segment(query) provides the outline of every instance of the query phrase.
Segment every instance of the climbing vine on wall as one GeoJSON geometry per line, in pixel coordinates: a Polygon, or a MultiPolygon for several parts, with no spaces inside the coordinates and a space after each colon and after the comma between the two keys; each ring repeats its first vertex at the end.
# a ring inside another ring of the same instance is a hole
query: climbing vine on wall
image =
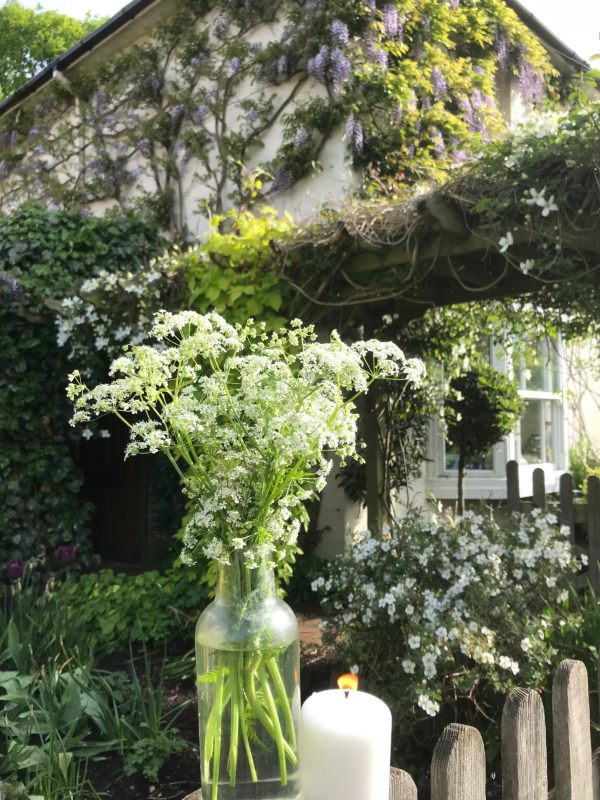
{"type": "Polygon", "coordinates": [[[496,76],[501,72],[517,76],[526,100],[541,100],[552,72],[542,46],[502,0],[358,0],[261,2],[179,0],[176,11],[156,27],[153,37],[107,63],[69,76],[70,88],[53,83],[34,103],[4,118],[0,162],[2,208],[12,208],[27,197],[60,207],[102,202],[123,208],[133,205],[153,211],[162,225],[183,238],[191,212],[220,212],[233,203],[248,203],[286,189],[317,169],[326,144],[335,136],[341,138],[367,192],[383,191],[442,176],[450,165],[464,159],[469,145],[496,133],[502,125],[494,97],[496,76]],[[265,174],[259,192],[248,190],[248,175],[259,165],[265,174]],[[266,137],[275,142],[275,151],[261,152],[266,137]]]}
{"type": "MultiPolygon", "coordinates": [[[[17,578],[28,561],[42,574],[57,574],[89,567],[93,560],[89,527],[92,508],[79,497],[82,478],[75,459],[76,439],[67,426],[69,413],[64,388],[68,371],[67,350],[58,347],[53,307],[63,296],[73,294],[84,278],[102,270],[116,271],[125,266],[133,273],[165,246],[150,222],[128,216],[109,216],[101,219],[64,212],[51,212],[33,207],[0,219],[0,575],[17,578]]],[[[99,359],[95,362],[105,375],[106,363],[99,359]]]]}

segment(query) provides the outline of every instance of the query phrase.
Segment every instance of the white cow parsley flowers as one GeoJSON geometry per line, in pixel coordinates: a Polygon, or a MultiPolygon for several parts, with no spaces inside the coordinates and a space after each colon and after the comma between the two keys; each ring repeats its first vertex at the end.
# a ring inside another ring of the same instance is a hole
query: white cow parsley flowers
{"type": "Polygon", "coordinates": [[[217,313],[159,311],[150,332],[155,343],[131,346],[111,364],[111,382],[88,389],[78,371],[71,374],[68,394],[74,403],[73,426],[107,414],[115,414],[131,431],[125,456],[164,452],[181,477],[185,492],[193,508],[184,532],[182,560],[190,565],[201,554],[227,564],[233,552],[242,553],[249,568],[261,563],[274,564],[293,546],[305,517],[304,502],[323,489],[334,455],[342,459],[357,458],[355,399],[380,378],[420,382],[425,372],[421,361],[406,358],[396,345],[375,340],[346,345],[335,331],[327,343],[318,342],[313,328],[295,320],[288,328],[268,335],[260,325],[231,326],[217,313]]]}

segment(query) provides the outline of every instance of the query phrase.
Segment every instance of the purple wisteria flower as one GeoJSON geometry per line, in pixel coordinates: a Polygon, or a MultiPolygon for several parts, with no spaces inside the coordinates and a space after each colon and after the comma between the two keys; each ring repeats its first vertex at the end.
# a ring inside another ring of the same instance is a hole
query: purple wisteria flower
{"type": "Polygon", "coordinates": [[[468,156],[465,150],[461,148],[456,149],[451,151],[451,157],[453,162],[458,164],[462,163],[467,160],[468,156]]]}
{"type": "Polygon", "coordinates": [[[475,88],[472,93],[470,97],[470,101],[472,108],[476,110],[480,108],[484,104],[484,100],[482,92],[477,88],[475,88]]]}
{"type": "Polygon", "coordinates": [[[497,56],[497,63],[499,68],[504,69],[508,64],[510,48],[510,43],[505,30],[500,28],[496,34],[494,46],[497,56]]]}
{"type": "Polygon", "coordinates": [[[38,135],[39,131],[37,127],[35,126],[33,126],[28,132],[28,137],[34,137],[38,135]]]}
{"type": "Polygon", "coordinates": [[[293,142],[295,148],[299,148],[305,144],[310,138],[310,135],[307,129],[302,127],[297,130],[293,142]]]}
{"type": "Polygon", "coordinates": [[[345,128],[345,136],[351,143],[355,150],[359,153],[363,151],[364,143],[364,133],[362,125],[352,114],[347,118],[345,128]]]}
{"type": "Polygon", "coordinates": [[[15,278],[7,272],[2,272],[0,275],[0,290],[4,293],[8,294],[14,301],[23,295],[23,290],[21,285],[16,278],[15,278]]]}
{"type": "Polygon", "coordinates": [[[239,57],[235,56],[230,60],[230,67],[233,74],[234,74],[238,73],[241,69],[241,61],[239,57]]]}
{"type": "Polygon", "coordinates": [[[288,70],[288,58],[286,54],[282,54],[276,61],[276,71],[279,78],[283,78],[287,76],[288,70]]]}
{"type": "Polygon", "coordinates": [[[307,67],[308,73],[313,77],[322,82],[325,80],[325,72],[329,59],[329,49],[327,46],[323,45],[320,49],[318,54],[308,60],[307,67]]]}
{"type": "Polygon", "coordinates": [[[61,544],[58,548],[57,555],[59,559],[63,564],[67,564],[72,563],[76,560],[77,554],[77,546],[74,544],[61,544]]]}
{"type": "Polygon", "coordinates": [[[339,97],[343,90],[345,84],[352,74],[352,67],[351,63],[342,50],[337,48],[332,51],[331,56],[333,83],[333,92],[334,96],[339,97]]]}
{"type": "Polygon", "coordinates": [[[457,9],[460,5],[460,0],[447,0],[449,6],[453,9],[457,9]]]}
{"type": "Polygon", "coordinates": [[[306,5],[304,10],[308,18],[312,18],[323,11],[325,7],[324,0],[309,0],[306,5]]]}
{"type": "Polygon", "coordinates": [[[443,135],[441,131],[438,128],[434,127],[430,129],[430,133],[434,148],[434,155],[436,158],[440,158],[444,155],[446,151],[446,147],[443,135]]]}
{"type": "Polygon", "coordinates": [[[105,174],[107,170],[106,165],[102,160],[98,159],[93,159],[88,165],[89,169],[99,175],[105,174]]]}
{"type": "Polygon", "coordinates": [[[447,90],[447,82],[441,70],[437,67],[433,67],[431,74],[431,81],[435,100],[438,101],[442,100],[446,94],[447,90]]]}
{"type": "Polygon", "coordinates": [[[144,138],[139,141],[137,145],[137,149],[141,151],[142,153],[147,154],[150,150],[150,146],[151,142],[148,138],[144,138]]]}
{"type": "Polygon", "coordinates": [[[399,124],[403,121],[404,115],[404,110],[401,104],[397,104],[392,113],[392,118],[394,122],[399,124]]]}
{"type": "Polygon", "coordinates": [[[463,113],[463,116],[468,125],[470,131],[474,132],[478,130],[479,126],[476,119],[474,110],[469,98],[463,95],[459,97],[457,102],[463,113]]]}
{"type": "Polygon", "coordinates": [[[372,34],[366,34],[363,47],[366,57],[373,63],[385,69],[388,65],[388,57],[386,52],[378,46],[372,34]]]}
{"type": "Polygon", "coordinates": [[[403,31],[403,22],[400,17],[397,7],[391,3],[387,3],[383,9],[383,25],[386,36],[392,39],[397,39],[402,37],[403,31]]]}
{"type": "Polygon", "coordinates": [[[38,156],[38,157],[45,154],[45,148],[41,145],[36,145],[38,146],[34,147],[32,152],[34,156],[38,156]]]}
{"type": "Polygon", "coordinates": [[[284,191],[288,189],[293,185],[294,181],[292,173],[284,167],[280,167],[275,172],[272,183],[270,188],[270,192],[284,191]]]}
{"type": "Polygon", "coordinates": [[[253,125],[259,118],[259,111],[255,108],[251,108],[246,115],[246,121],[249,125],[253,125]]]}
{"type": "Polygon", "coordinates": [[[5,180],[8,175],[9,170],[8,167],[6,160],[0,160],[0,180],[5,180]]]}
{"type": "Polygon", "coordinates": [[[161,85],[160,79],[157,75],[153,74],[147,76],[146,80],[149,85],[154,92],[158,91],[161,85]]]}
{"type": "Polygon", "coordinates": [[[536,72],[535,68],[531,63],[526,60],[522,60],[519,66],[519,84],[524,100],[533,103],[538,103],[543,99],[544,93],[544,81],[543,76],[536,72]]]}
{"type": "Polygon", "coordinates": [[[203,104],[198,107],[194,111],[191,116],[192,121],[196,124],[200,124],[206,117],[210,112],[209,107],[203,104]]]}
{"type": "Polygon", "coordinates": [[[334,19],[330,25],[330,32],[334,46],[342,48],[348,44],[349,40],[349,31],[346,23],[339,19],[334,19]]]}
{"type": "Polygon", "coordinates": [[[22,557],[13,557],[7,562],[6,569],[9,580],[18,580],[22,576],[24,569],[24,563],[22,557]]]}

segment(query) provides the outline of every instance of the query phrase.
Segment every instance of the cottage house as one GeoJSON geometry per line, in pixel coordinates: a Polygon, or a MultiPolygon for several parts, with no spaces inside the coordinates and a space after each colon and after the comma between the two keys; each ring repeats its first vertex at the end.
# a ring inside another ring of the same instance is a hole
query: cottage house
{"type": "MultiPolygon", "coordinates": [[[[492,136],[497,130],[496,107],[509,125],[524,120],[553,77],[570,77],[588,65],[516,0],[496,5],[505,18],[493,30],[464,29],[465,47],[456,45],[447,67],[442,46],[436,51],[415,33],[409,41],[395,4],[366,3],[363,12],[374,20],[365,38],[338,18],[330,22],[320,41],[313,28],[326,6],[313,0],[285,12],[263,3],[211,3],[167,0],[134,0],[0,104],[0,213],[7,213],[31,199],[55,207],[84,206],[97,215],[111,208],[151,209],[168,235],[189,241],[206,229],[209,216],[249,199],[258,184],[270,204],[299,220],[310,219],[324,205],[337,206],[362,186],[368,168],[367,145],[377,154],[378,113],[375,90],[340,105],[351,76],[372,88],[385,68],[391,53],[412,63],[414,87],[406,75],[381,133],[381,149],[396,147],[399,155],[386,178],[400,173],[414,184],[419,174],[411,174],[415,137],[421,137],[430,175],[434,175],[437,159],[461,160],[460,130],[454,138],[443,128],[449,68],[457,85],[475,79],[475,92],[455,97],[466,128],[492,136]],[[421,132],[416,108],[435,107],[441,121],[421,132]],[[421,66],[432,96],[420,96],[421,66]],[[350,48],[361,56],[351,60],[350,48]],[[369,113],[369,130],[362,120],[369,113]]],[[[504,465],[510,458],[521,462],[523,495],[530,493],[533,468],[543,466],[551,489],[566,468],[568,445],[580,436],[578,415],[568,412],[571,399],[577,407],[593,404],[594,388],[586,384],[567,398],[573,384],[560,338],[552,345],[541,343],[534,371],[515,366],[526,408],[519,430],[471,464],[466,483],[466,497],[498,500],[506,496],[504,465]]],[[[429,459],[415,488],[416,495],[452,500],[456,495],[456,455],[433,420],[429,440],[429,459]]],[[[331,530],[322,547],[324,554],[339,550],[360,516],[360,509],[347,504],[341,491],[331,486],[322,503],[320,525],[331,530]]],[[[105,492],[93,499],[105,506],[123,490],[123,474],[128,476],[127,494],[143,497],[143,478],[136,472],[114,473],[116,461],[110,458],[104,471],[95,456],[86,470],[99,476],[105,492]]],[[[443,0],[448,15],[461,12],[460,0],[443,0]]],[[[509,366],[490,349],[491,364],[502,370],[509,366]]],[[[433,24],[422,8],[421,27],[433,24]]],[[[588,434],[600,441],[600,426],[588,434]]],[[[131,551],[131,561],[144,555],[131,551]]],[[[129,529],[141,523],[128,519],[129,529]]]]}

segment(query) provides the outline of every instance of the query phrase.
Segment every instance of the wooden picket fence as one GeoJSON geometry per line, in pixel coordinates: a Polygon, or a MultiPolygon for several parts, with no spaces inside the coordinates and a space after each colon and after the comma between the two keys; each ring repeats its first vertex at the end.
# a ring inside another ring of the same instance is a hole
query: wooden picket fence
{"type": "MultiPolygon", "coordinates": [[[[559,666],[554,676],[552,696],[552,719],[554,762],[554,800],[595,800],[594,794],[588,677],[585,665],[581,661],[565,660],[559,666]]],[[[505,703],[501,724],[502,800],[548,800],[549,789],[546,740],[546,725],[543,704],[539,694],[536,690],[518,688],[512,692],[505,703]]],[[[434,750],[431,768],[431,800],[486,800],[486,761],[483,740],[478,730],[469,726],[453,723],[446,727],[434,750]]],[[[401,770],[394,770],[389,800],[417,800],[417,789],[411,777],[401,770]]]]}
{"type": "Polygon", "coordinates": [[[515,461],[509,461],[506,466],[507,488],[507,504],[509,511],[527,512],[534,507],[545,508],[554,511],[562,524],[568,526],[571,532],[571,542],[588,555],[589,563],[589,571],[578,576],[575,584],[581,586],[590,583],[596,593],[600,593],[600,478],[591,475],[587,481],[587,496],[583,502],[575,502],[572,474],[564,472],[560,479],[558,496],[554,495],[549,496],[546,492],[544,471],[539,467],[533,471],[533,492],[531,500],[522,500],[520,495],[519,478],[519,464],[515,461]]]}
{"type": "MultiPolygon", "coordinates": [[[[563,660],[555,673],[552,692],[552,717],[554,772],[554,787],[550,797],[554,800],[598,800],[600,793],[594,783],[594,768],[592,752],[588,676],[585,665],[581,661],[563,660]]],[[[547,756],[545,712],[540,695],[536,690],[518,688],[512,691],[505,704],[501,724],[502,800],[549,800],[549,785],[547,756]]],[[[445,728],[434,750],[431,766],[431,800],[486,800],[486,760],[483,740],[478,730],[469,726],[453,723],[445,728]]],[[[405,771],[395,768],[391,770],[389,800],[418,800],[417,788],[411,776],[405,771]]],[[[199,791],[187,796],[184,800],[203,800],[199,791]]]]}

